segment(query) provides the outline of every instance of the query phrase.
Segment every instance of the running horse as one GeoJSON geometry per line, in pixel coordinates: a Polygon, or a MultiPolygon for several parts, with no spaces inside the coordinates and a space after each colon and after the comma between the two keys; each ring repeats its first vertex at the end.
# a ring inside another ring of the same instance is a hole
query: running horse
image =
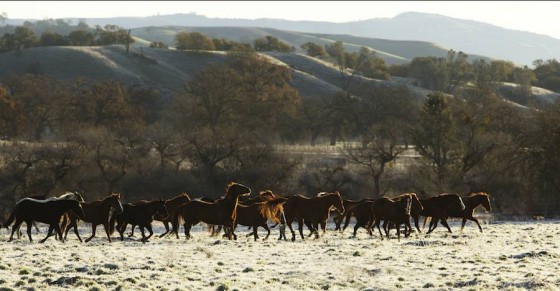
{"type": "MultiPolygon", "coordinates": [[[[109,242],[111,242],[111,234],[114,230],[113,229],[114,225],[111,221],[111,210],[113,210],[113,215],[117,215],[123,212],[123,207],[120,201],[120,193],[113,193],[101,200],[81,203],[83,209],[84,215],[81,219],[85,222],[91,223],[92,229],[92,235],[84,241],[88,242],[95,237],[97,225],[103,224],[109,242]]],[[[79,240],[82,241],[78,232],[78,217],[69,212],[67,216],[63,221],[64,238],[66,239],[68,233],[71,228],[74,228],[74,231],[79,240]]]]}
{"type": "Polygon", "coordinates": [[[270,220],[274,223],[280,223],[280,218],[283,211],[283,204],[287,202],[287,198],[278,197],[270,200],[266,200],[263,202],[258,202],[248,205],[238,204],[236,218],[234,228],[238,225],[248,226],[254,230],[249,235],[253,234],[255,242],[258,238],[257,229],[259,226],[263,228],[268,232],[264,240],[268,239],[270,233],[270,229],[267,224],[268,220],[270,220]]]}
{"type": "Polygon", "coordinates": [[[439,221],[447,228],[450,233],[452,232],[447,222],[448,213],[455,213],[463,211],[465,209],[465,205],[459,195],[447,193],[445,193],[425,199],[419,199],[424,209],[420,211],[413,209],[411,215],[414,219],[416,228],[419,230],[418,223],[420,215],[425,216],[424,226],[428,217],[432,217],[433,228],[430,227],[426,234],[432,233],[439,221]]]}
{"type": "MultiPolygon", "coordinates": [[[[167,213],[166,217],[158,212],[154,215],[154,220],[162,222],[165,228],[165,232],[159,235],[160,239],[166,235],[170,232],[170,226],[172,214],[175,213],[180,205],[190,202],[191,200],[190,196],[186,193],[182,193],[182,194],[166,200],[165,202],[165,206],[167,213]]],[[[134,236],[134,230],[136,226],[133,223],[129,237],[134,236]]]]}
{"type": "MultiPolygon", "coordinates": [[[[168,215],[165,205],[166,200],[156,200],[150,201],[142,200],[137,202],[123,204],[123,212],[120,214],[113,215],[112,220],[117,222],[116,228],[120,235],[121,241],[125,240],[123,235],[128,224],[140,226],[142,237],[141,241],[146,243],[153,234],[151,223],[152,223],[156,214],[160,214],[165,219],[168,215]],[[145,234],[144,228],[148,229],[149,234],[147,237],[145,234]]],[[[111,222],[112,225],[115,222],[111,222]]]]}
{"type": "MultiPolygon", "coordinates": [[[[293,221],[298,221],[298,228],[301,238],[304,239],[303,230],[303,226],[304,222],[309,229],[314,233],[316,238],[319,238],[319,234],[316,226],[321,223],[325,222],[328,218],[331,207],[334,206],[340,213],[344,213],[343,199],[338,191],[331,193],[322,193],[318,196],[310,198],[299,195],[290,196],[284,206],[284,212],[285,222],[292,234],[292,241],[295,241],[295,233],[291,225],[293,221]]],[[[281,231],[279,240],[286,237],[281,231]]]]}
{"type": "Polygon", "coordinates": [[[227,187],[225,196],[213,202],[207,202],[199,200],[194,200],[188,203],[182,205],[174,215],[173,220],[173,231],[178,237],[179,221],[181,218],[184,222],[184,231],[187,239],[191,239],[190,230],[194,224],[201,222],[213,225],[219,225],[231,228],[231,231],[227,233],[230,240],[234,237],[234,231],[233,226],[235,226],[237,205],[240,196],[247,196],[251,194],[251,189],[241,184],[233,182],[230,182],[227,187]]]}
{"type": "Polygon", "coordinates": [[[393,222],[396,226],[398,238],[400,242],[400,225],[403,223],[410,228],[410,212],[412,207],[413,199],[412,195],[405,195],[396,200],[386,197],[382,197],[373,201],[370,222],[374,222],[372,226],[368,226],[368,228],[377,227],[381,238],[384,238],[380,228],[380,221],[384,219],[384,226],[385,233],[388,239],[390,238],[387,226],[388,222],[393,222]]]}
{"type": "MultiPolygon", "coordinates": [[[[491,208],[489,196],[486,192],[471,192],[466,196],[461,197],[462,200],[465,206],[464,210],[454,209],[451,210],[447,213],[448,217],[458,218],[462,218],[461,233],[463,230],[467,220],[474,221],[478,226],[480,232],[483,232],[482,228],[477,219],[473,215],[476,208],[480,205],[482,205],[486,211],[491,211],[491,208]]],[[[437,225],[437,218],[432,220],[430,224],[431,229],[432,223],[437,225]]]]}
{"type": "Polygon", "coordinates": [[[47,235],[40,243],[45,242],[53,233],[53,229],[62,239],[62,232],[59,223],[63,215],[68,212],[72,213],[78,217],[84,217],[84,213],[79,201],[73,200],[40,200],[29,198],[25,198],[18,202],[3,227],[7,227],[15,220],[9,241],[13,241],[13,236],[23,222],[26,222],[27,226],[27,233],[30,241],[33,241],[31,236],[32,222],[35,221],[47,224],[49,224],[49,229],[47,235]]]}
{"type": "MultiPolygon", "coordinates": [[[[67,200],[75,200],[81,202],[85,201],[84,200],[82,196],[82,195],[77,192],[68,191],[60,196],[47,198],[46,195],[38,195],[26,197],[19,200],[16,204],[16,205],[20,203],[20,202],[28,199],[32,199],[46,201],[67,200]]],[[[37,231],[39,231],[39,228],[37,226],[35,221],[31,222],[37,231]]],[[[17,237],[20,238],[21,233],[19,230],[19,226],[17,230],[17,237]]],[[[55,238],[57,238],[58,239],[59,238],[55,236],[55,238]]]]}

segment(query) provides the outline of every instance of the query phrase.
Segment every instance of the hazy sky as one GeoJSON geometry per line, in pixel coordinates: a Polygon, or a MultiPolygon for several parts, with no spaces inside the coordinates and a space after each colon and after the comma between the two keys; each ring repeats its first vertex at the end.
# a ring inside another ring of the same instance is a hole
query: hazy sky
{"type": "Polygon", "coordinates": [[[261,1],[101,1],[0,1],[0,12],[6,12],[9,18],[37,19],[75,17],[82,18],[97,18],[123,16],[148,16],[160,14],[188,13],[192,12],[210,17],[255,19],[256,18],[279,18],[291,20],[308,20],[344,22],[378,18],[390,18],[407,11],[434,13],[456,18],[476,20],[507,28],[545,34],[560,39],[560,1],[261,1]]]}

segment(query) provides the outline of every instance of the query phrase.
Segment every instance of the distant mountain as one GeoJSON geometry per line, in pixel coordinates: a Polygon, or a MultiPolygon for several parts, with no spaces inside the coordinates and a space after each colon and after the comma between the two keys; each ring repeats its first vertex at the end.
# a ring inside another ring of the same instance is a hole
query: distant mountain
{"type": "MultiPolygon", "coordinates": [[[[376,38],[394,40],[421,41],[434,43],[447,50],[452,49],[470,54],[482,55],[497,59],[510,60],[519,65],[531,65],[535,59],[560,59],[560,40],[548,36],[532,33],[507,29],[481,22],[459,19],[433,14],[407,12],[392,18],[379,18],[361,21],[342,23],[307,21],[293,21],[278,19],[258,19],[254,20],[210,18],[194,14],[180,14],[143,17],[94,18],[86,19],[87,24],[94,25],[114,24],[129,28],[136,28],[154,26],[224,27],[249,27],[272,28],[281,30],[321,34],[329,34],[350,35],[358,37],[376,38]]],[[[24,21],[15,19],[7,23],[20,24],[24,21]]],[[[74,23],[79,20],[73,19],[74,23]]]]}

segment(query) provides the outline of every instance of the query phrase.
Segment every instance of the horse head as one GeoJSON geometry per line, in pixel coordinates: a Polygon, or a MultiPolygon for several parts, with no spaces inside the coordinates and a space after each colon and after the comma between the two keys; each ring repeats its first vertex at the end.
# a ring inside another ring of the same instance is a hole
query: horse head
{"type": "Polygon", "coordinates": [[[416,209],[420,211],[424,210],[423,209],[423,206],[419,200],[416,194],[417,193],[409,193],[411,194],[412,202],[412,208],[416,209]]]}
{"type": "Polygon", "coordinates": [[[251,194],[251,190],[250,188],[238,183],[232,182],[231,181],[228,185],[226,192],[226,197],[233,198],[237,198],[241,196],[247,196],[251,194]]]}
{"type": "Polygon", "coordinates": [[[344,202],[339,192],[340,191],[335,191],[336,198],[337,198],[334,205],[337,210],[340,214],[343,214],[345,210],[344,206],[344,202]]]}
{"type": "Polygon", "coordinates": [[[164,219],[168,217],[168,212],[166,206],[166,201],[165,199],[161,199],[157,201],[156,206],[156,212],[157,212],[162,215],[164,219]]]}
{"type": "Polygon", "coordinates": [[[120,201],[120,193],[112,193],[108,198],[110,202],[110,206],[114,209],[116,214],[120,214],[124,212],[123,206],[122,205],[120,201]]]}
{"type": "Polygon", "coordinates": [[[490,211],[492,210],[490,202],[489,194],[485,192],[480,192],[479,194],[481,197],[481,204],[485,209],[486,211],[490,211]]]}
{"type": "Polygon", "coordinates": [[[85,215],[83,211],[83,209],[79,201],[76,201],[76,203],[74,203],[73,202],[71,211],[75,214],[82,220],[84,220],[85,215]]]}

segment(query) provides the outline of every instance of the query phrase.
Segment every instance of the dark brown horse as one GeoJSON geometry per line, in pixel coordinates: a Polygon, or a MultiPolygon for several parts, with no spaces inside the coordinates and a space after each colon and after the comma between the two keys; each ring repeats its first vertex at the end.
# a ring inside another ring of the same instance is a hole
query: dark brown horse
{"type": "Polygon", "coordinates": [[[73,200],[53,200],[49,201],[43,200],[38,200],[30,198],[26,198],[18,202],[3,227],[7,227],[15,220],[9,241],[12,241],[14,233],[17,231],[22,223],[26,221],[27,227],[27,233],[30,241],[32,242],[31,231],[33,221],[49,224],[49,228],[47,236],[43,240],[39,241],[42,243],[53,234],[53,229],[62,239],[62,234],[59,223],[62,216],[68,212],[72,213],[79,217],[83,217],[84,213],[79,201],[73,200]]]}
{"type": "Polygon", "coordinates": [[[185,235],[187,239],[191,239],[190,230],[192,226],[200,222],[204,222],[208,224],[219,225],[233,229],[228,233],[228,237],[231,241],[234,235],[233,227],[236,219],[236,210],[239,197],[250,195],[251,189],[241,184],[233,182],[230,182],[227,187],[225,196],[212,203],[198,200],[194,200],[181,206],[173,219],[173,230],[178,236],[179,221],[181,218],[184,222],[185,235]]]}
{"type": "MultiPolygon", "coordinates": [[[[109,241],[111,243],[111,234],[113,231],[114,224],[111,223],[110,211],[113,210],[113,215],[119,214],[123,212],[123,207],[120,201],[120,194],[114,193],[101,200],[81,203],[82,209],[83,207],[84,217],[80,219],[91,224],[92,228],[92,235],[84,241],[89,242],[96,234],[96,229],[99,224],[103,225],[109,241]]],[[[81,241],[78,231],[78,217],[70,213],[67,217],[68,223],[67,225],[66,218],[63,222],[64,238],[66,239],[68,233],[71,228],[74,228],[74,231],[80,241],[81,241]]]]}
{"type": "MultiPolygon", "coordinates": [[[[395,201],[399,201],[404,198],[409,197],[412,199],[411,208],[410,210],[412,215],[413,212],[420,212],[423,210],[423,206],[417,196],[416,193],[406,193],[393,198],[391,198],[395,201]]],[[[411,235],[412,229],[409,222],[405,225],[405,237],[407,237],[411,235]]],[[[386,230],[388,232],[393,224],[388,225],[386,221],[383,226],[386,230]]]]}
{"type": "MultiPolygon", "coordinates": [[[[74,192],[69,191],[60,196],[47,198],[46,195],[39,195],[31,196],[24,198],[20,199],[16,204],[24,200],[29,198],[39,200],[49,201],[60,200],[75,200],[81,202],[85,201],[84,200],[81,194],[74,192]]],[[[33,221],[33,226],[35,227],[36,231],[39,231],[39,228],[37,226],[35,221],[33,221]]],[[[18,228],[17,233],[17,237],[20,238],[21,234],[21,232],[18,228]]],[[[59,238],[55,236],[57,239],[59,238]]]]}
{"type": "Polygon", "coordinates": [[[448,230],[451,234],[451,230],[447,222],[448,213],[463,211],[465,209],[465,205],[459,195],[453,194],[444,193],[439,195],[428,198],[420,199],[420,201],[423,207],[423,211],[417,211],[413,208],[411,215],[414,220],[415,226],[419,230],[418,222],[420,215],[425,216],[424,225],[426,222],[427,217],[432,217],[432,219],[437,219],[436,223],[434,223],[434,228],[428,230],[427,234],[431,233],[437,225],[437,221],[441,221],[441,222],[448,230]]]}
{"type": "MultiPolygon", "coordinates": [[[[301,238],[304,239],[303,230],[303,226],[304,222],[314,235],[319,239],[319,234],[317,229],[317,225],[324,222],[328,219],[331,207],[334,206],[340,213],[344,213],[343,199],[338,191],[332,193],[327,193],[320,196],[309,198],[299,195],[292,196],[288,197],[288,201],[284,205],[284,212],[286,225],[288,226],[292,234],[292,241],[295,241],[295,233],[291,225],[293,221],[298,221],[298,228],[301,238]]],[[[281,231],[279,240],[285,237],[281,231]]]]}
{"type": "MultiPolygon", "coordinates": [[[[162,222],[166,230],[165,232],[159,235],[160,239],[166,235],[170,232],[170,226],[172,214],[176,212],[179,206],[183,204],[191,201],[190,197],[187,193],[183,193],[165,201],[165,206],[168,215],[164,216],[158,212],[154,215],[154,220],[162,222]]],[[[131,232],[129,236],[134,236],[134,230],[136,225],[132,225],[131,232]]]]}
{"type": "MultiPolygon", "coordinates": [[[[490,199],[487,193],[483,192],[472,192],[465,196],[461,197],[462,200],[465,206],[465,210],[453,209],[447,213],[448,217],[458,218],[462,218],[461,233],[463,230],[467,220],[471,220],[475,222],[478,226],[480,232],[483,232],[482,228],[477,219],[473,217],[474,211],[479,205],[482,205],[486,211],[491,211],[490,199]]],[[[431,230],[433,224],[437,225],[437,218],[431,220],[430,226],[431,230]]]]}
{"type": "MultiPolygon", "coordinates": [[[[374,199],[369,198],[365,198],[357,201],[344,200],[345,211],[343,215],[338,215],[339,219],[334,221],[338,225],[336,229],[343,231],[347,228],[352,217],[356,215],[355,211],[358,210],[354,207],[368,201],[373,203],[374,199]],[[342,222],[344,219],[344,225],[341,229],[340,225],[342,222]]],[[[363,205],[358,211],[360,211],[359,215],[364,215],[364,211],[368,213],[371,211],[363,209],[363,205]]],[[[361,225],[364,222],[362,218],[357,228],[362,227],[366,227],[361,225]]],[[[369,215],[365,220],[366,225],[369,219],[369,215]]]]}
{"type": "Polygon", "coordinates": [[[165,205],[166,200],[159,200],[147,201],[144,200],[133,203],[129,203],[123,204],[123,212],[119,214],[113,215],[112,220],[116,220],[117,223],[116,228],[120,235],[121,241],[125,239],[123,235],[128,224],[134,225],[138,225],[140,228],[142,236],[142,242],[146,242],[153,234],[153,232],[151,224],[156,214],[160,214],[165,219],[168,215],[165,205]],[[147,237],[145,234],[144,228],[148,230],[149,234],[147,237]]]}
{"type": "Polygon", "coordinates": [[[272,221],[274,223],[279,223],[281,215],[283,211],[283,205],[289,199],[280,197],[262,202],[256,202],[249,205],[238,204],[234,230],[237,225],[240,225],[252,227],[253,231],[248,235],[253,234],[255,242],[258,238],[257,230],[259,226],[263,228],[268,232],[264,240],[268,239],[270,233],[270,229],[267,224],[268,220],[272,221]]]}
{"type": "Polygon", "coordinates": [[[393,222],[396,226],[398,238],[400,242],[400,225],[405,223],[410,229],[410,212],[413,201],[412,195],[407,194],[396,201],[385,196],[375,200],[372,204],[372,216],[369,221],[374,221],[372,227],[378,227],[381,239],[383,235],[380,228],[380,221],[384,219],[384,229],[387,237],[389,240],[389,233],[386,227],[388,222],[393,222]]]}
{"type": "Polygon", "coordinates": [[[356,204],[352,205],[350,209],[346,209],[345,217],[348,217],[345,223],[343,230],[347,227],[350,219],[347,212],[351,211],[356,220],[356,223],[354,227],[353,236],[356,237],[357,232],[360,227],[364,227],[370,236],[372,236],[372,229],[371,227],[373,223],[370,220],[373,218],[372,211],[373,202],[376,200],[372,199],[363,199],[356,204]]]}

